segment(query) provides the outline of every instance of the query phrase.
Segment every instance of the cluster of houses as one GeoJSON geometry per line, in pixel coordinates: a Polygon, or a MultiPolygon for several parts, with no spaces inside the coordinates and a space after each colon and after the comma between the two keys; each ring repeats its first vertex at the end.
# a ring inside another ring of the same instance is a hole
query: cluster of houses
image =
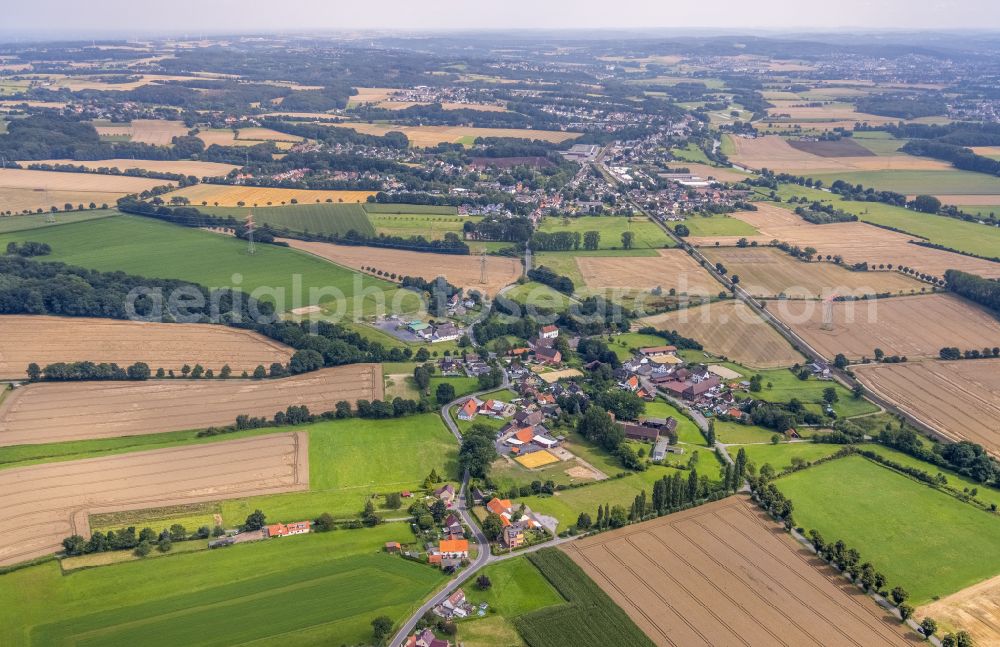
{"type": "Polygon", "coordinates": [[[543,531],[543,525],[533,514],[530,509],[526,507],[515,509],[510,499],[501,499],[493,497],[486,504],[486,509],[489,513],[498,514],[504,527],[498,542],[506,549],[513,550],[524,546],[527,540],[526,532],[533,531],[543,531]]]}
{"type": "Polygon", "coordinates": [[[434,633],[429,628],[417,632],[409,637],[405,643],[405,647],[451,647],[450,641],[435,637],[434,633]]]}
{"type": "Polygon", "coordinates": [[[434,323],[429,323],[418,320],[412,320],[405,324],[406,331],[425,341],[434,343],[458,340],[463,334],[462,330],[453,323],[449,321],[434,323]]]}
{"type": "Polygon", "coordinates": [[[470,603],[467,599],[463,589],[459,588],[445,599],[443,602],[432,609],[432,613],[444,619],[463,619],[475,614],[481,617],[485,615],[488,608],[488,604],[484,602],[475,606],[470,603]]]}
{"type": "Polygon", "coordinates": [[[456,356],[446,357],[438,361],[438,367],[442,375],[447,376],[466,375],[470,377],[477,377],[489,373],[492,368],[477,354],[473,353],[469,353],[462,356],[456,356]]]}

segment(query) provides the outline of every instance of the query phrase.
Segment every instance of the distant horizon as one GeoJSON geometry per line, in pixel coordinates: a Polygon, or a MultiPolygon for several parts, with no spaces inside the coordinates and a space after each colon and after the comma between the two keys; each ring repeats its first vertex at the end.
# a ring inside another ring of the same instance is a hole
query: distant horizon
{"type": "Polygon", "coordinates": [[[864,0],[839,0],[835,9],[824,3],[790,0],[760,0],[756,4],[737,0],[717,0],[710,7],[650,0],[619,0],[611,13],[606,3],[595,0],[551,0],[541,3],[524,0],[509,0],[501,5],[477,5],[463,0],[384,0],[375,6],[317,0],[285,0],[280,15],[275,16],[274,5],[260,0],[245,0],[238,4],[216,0],[176,0],[171,5],[145,0],[104,0],[99,7],[67,0],[38,0],[30,3],[16,3],[7,8],[1,37],[34,39],[73,34],[80,39],[132,35],[154,37],[190,34],[232,35],[286,33],[400,32],[415,33],[466,31],[591,31],[729,33],[862,33],[970,31],[988,33],[1000,30],[1000,4],[989,0],[931,0],[917,4],[902,0],[883,0],[877,4],[864,0]]]}

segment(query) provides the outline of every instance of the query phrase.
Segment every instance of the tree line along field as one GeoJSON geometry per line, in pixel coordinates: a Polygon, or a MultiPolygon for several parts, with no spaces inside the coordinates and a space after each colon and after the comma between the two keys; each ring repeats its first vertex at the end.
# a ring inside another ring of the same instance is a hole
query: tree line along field
{"type": "Polygon", "coordinates": [[[10,530],[0,535],[0,565],[11,565],[53,553],[60,548],[62,539],[73,534],[89,537],[88,514],[211,501],[247,495],[306,490],[309,486],[308,435],[301,433],[275,433],[267,435],[217,443],[130,453],[89,459],[0,470],[0,484],[5,494],[0,504],[0,518],[10,530]]]}
{"type": "Polygon", "coordinates": [[[566,544],[563,549],[657,645],[793,644],[798,645],[906,645],[912,642],[898,621],[859,590],[840,586],[836,574],[740,496],[730,498],[566,544]]]}
{"type": "Polygon", "coordinates": [[[912,296],[894,297],[864,301],[841,301],[832,303],[830,329],[824,329],[824,309],[818,302],[778,301],[768,303],[769,312],[786,324],[822,355],[832,360],[840,352],[850,359],[871,358],[878,347],[887,355],[900,355],[912,359],[937,357],[942,347],[958,347],[964,349],[993,348],[1000,340],[1000,323],[981,307],[954,295],[940,293],[912,296]]]}
{"type": "Polygon", "coordinates": [[[288,363],[293,351],[289,347],[254,332],[221,325],[201,324],[159,323],[78,317],[60,317],[41,315],[0,315],[0,378],[24,378],[27,365],[33,362],[42,367],[55,362],[86,361],[116,363],[123,367],[139,361],[147,363],[154,372],[159,368],[178,371],[185,365],[201,364],[218,372],[227,363],[237,376],[244,370],[251,372],[259,365],[269,367],[272,362],[288,363]]]}
{"type": "Polygon", "coordinates": [[[971,361],[936,361],[908,362],[904,364],[877,364],[855,367],[855,374],[866,387],[887,398],[906,411],[954,440],[966,440],[980,444],[995,455],[1000,454],[1000,359],[982,359],[971,361]]]}
{"type": "MultiPolygon", "coordinates": [[[[280,312],[304,305],[311,305],[310,290],[328,288],[330,293],[337,290],[348,297],[344,314],[349,317],[374,310],[380,300],[389,301],[398,290],[387,281],[361,275],[308,254],[277,246],[258,244],[255,255],[248,254],[246,242],[235,238],[161,222],[150,218],[124,215],[36,230],[0,235],[0,247],[11,241],[24,242],[28,240],[49,243],[54,251],[44,259],[104,271],[121,271],[142,276],[186,280],[210,287],[237,287],[248,293],[264,288],[262,299],[273,301],[280,312]],[[301,276],[301,301],[295,304],[294,275],[301,276]],[[364,298],[352,299],[358,290],[365,290],[364,298]],[[234,273],[240,281],[234,282],[234,273]]],[[[319,302],[335,301],[336,294],[317,294],[319,302]]]]}
{"type": "Polygon", "coordinates": [[[282,379],[250,380],[235,379],[171,380],[100,382],[38,383],[19,388],[0,403],[0,446],[108,438],[232,425],[239,415],[268,418],[290,406],[306,406],[314,414],[333,410],[337,401],[384,400],[381,364],[353,364],[320,370],[282,379]]]}
{"type": "Polygon", "coordinates": [[[600,249],[623,249],[622,234],[629,230],[634,236],[633,247],[655,249],[673,246],[672,242],[658,225],[645,216],[568,216],[564,217],[550,216],[543,219],[538,230],[545,233],[567,232],[580,234],[581,241],[586,231],[597,231],[600,235],[600,249]]]}
{"type": "Polygon", "coordinates": [[[70,578],[62,575],[55,561],[5,575],[0,585],[0,642],[11,647],[126,644],[160,645],[199,644],[220,646],[278,639],[308,644],[362,644],[371,639],[371,617],[383,613],[396,620],[404,618],[444,580],[439,570],[402,559],[377,554],[386,541],[413,542],[413,535],[405,524],[386,524],[374,528],[333,532],[238,545],[219,550],[174,555],[167,559],[146,559],[75,572],[70,578]]]}
{"type": "Polygon", "coordinates": [[[257,227],[268,226],[278,229],[287,229],[297,232],[324,235],[345,235],[352,230],[364,236],[374,236],[376,232],[362,205],[357,203],[320,202],[271,207],[220,207],[195,205],[203,213],[221,217],[232,217],[243,222],[252,212],[257,227]]]}
{"type": "Polygon", "coordinates": [[[832,296],[861,296],[887,293],[894,294],[907,294],[919,292],[927,287],[925,283],[897,272],[855,272],[833,263],[804,262],[776,248],[758,247],[705,248],[702,253],[713,263],[720,263],[726,267],[730,276],[740,276],[740,287],[757,297],[775,297],[782,295],[792,298],[826,298],[832,296]]]}
{"type": "Polygon", "coordinates": [[[902,585],[911,595],[910,603],[916,606],[950,594],[1000,573],[1000,557],[993,548],[1000,539],[1000,521],[994,515],[859,456],[853,456],[831,461],[778,479],[774,484],[793,502],[796,524],[808,530],[817,529],[829,541],[843,540],[886,575],[890,586],[902,585]]]}

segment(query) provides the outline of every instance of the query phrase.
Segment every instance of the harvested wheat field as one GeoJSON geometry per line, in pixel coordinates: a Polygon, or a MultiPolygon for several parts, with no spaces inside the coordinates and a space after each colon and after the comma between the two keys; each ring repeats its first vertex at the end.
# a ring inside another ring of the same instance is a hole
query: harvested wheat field
{"type": "Polygon", "coordinates": [[[156,120],[135,120],[128,124],[97,125],[95,127],[99,135],[107,137],[128,137],[129,141],[154,145],[166,146],[171,145],[174,137],[186,136],[189,130],[182,121],[156,120]]]}
{"type": "Polygon", "coordinates": [[[289,145],[303,141],[303,137],[280,132],[272,129],[257,127],[239,129],[238,134],[229,129],[204,130],[199,132],[197,136],[205,143],[206,147],[212,145],[229,146],[246,145],[251,146],[267,141],[272,141],[289,145]]]}
{"type": "Polygon", "coordinates": [[[730,498],[563,545],[562,549],[606,592],[657,645],[685,647],[727,645],[814,645],[818,646],[907,645],[920,642],[892,614],[882,609],[857,587],[849,586],[835,571],[790,537],[783,529],[741,497],[730,498]]]}
{"type": "Polygon", "coordinates": [[[349,103],[349,107],[365,103],[379,103],[387,100],[394,94],[401,91],[397,88],[357,87],[357,94],[350,97],[349,103]]]}
{"type": "Polygon", "coordinates": [[[972,206],[987,205],[987,206],[1000,204],[1000,194],[985,194],[944,195],[937,196],[946,204],[960,206],[972,206]]]}
{"type": "Polygon", "coordinates": [[[855,371],[859,378],[867,387],[896,403],[900,408],[954,440],[968,440],[979,444],[995,455],[1000,456],[1000,358],[962,361],[928,361],[897,364],[875,364],[856,367],[855,371]]]}
{"type": "Polygon", "coordinates": [[[80,161],[69,159],[50,159],[52,160],[29,161],[19,162],[23,167],[32,164],[65,165],[83,166],[89,169],[116,168],[122,171],[130,169],[141,169],[152,172],[161,173],[173,173],[200,177],[214,177],[227,175],[230,171],[240,168],[234,165],[212,162],[181,160],[146,160],[124,159],[109,159],[89,161],[80,161]]]}
{"type": "Polygon", "coordinates": [[[88,520],[89,514],[178,505],[259,495],[307,490],[309,481],[308,435],[304,432],[271,434],[236,440],[9,469],[0,471],[0,518],[6,530],[0,536],[0,566],[13,564],[53,553],[60,549],[62,539],[73,534],[90,535],[88,520]]]}
{"type": "Polygon", "coordinates": [[[1000,575],[969,587],[951,595],[918,608],[915,614],[917,618],[932,617],[945,629],[941,633],[964,630],[970,633],[977,647],[1000,647],[1000,575]]]}
{"type": "Polygon", "coordinates": [[[776,301],[768,304],[769,311],[790,327],[818,352],[830,360],[839,352],[852,359],[873,356],[875,348],[880,348],[888,355],[901,355],[912,359],[937,357],[942,346],[954,346],[963,349],[1000,346],[1000,322],[974,304],[949,294],[941,293],[850,302],[833,302],[831,311],[832,329],[823,330],[824,307],[816,301],[776,301]]]}
{"type": "Polygon", "coordinates": [[[660,330],[675,330],[684,336],[695,339],[703,344],[706,351],[754,368],[770,368],[791,366],[803,359],[781,335],[742,302],[731,300],[659,314],[641,320],[642,325],[650,325],[660,330]]]}
{"type": "Polygon", "coordinates": [[[370,191],[307,190],[248,186],[240,185],[222,185],[201,183],[183,188],[165,195],[164,199],[168,201],[173,197],[180,196],[188,198],[193,206],[198,206],[205,202],[209,205],[234,207],[235,206],[279,206],[285,204],[292,204],[292,200],[296,200],[298,204],[314,203],[331,201],[337,203],[364,203],[370,195],[375,195],[370,191]]]}
{"type": "Polygon", "coordinates": [[[408,276],[418,276],[430,281],[441,275],[451,284],[468,289],[475,289],[493,295],[502,288],[515,282],[521,275],[521,264],[519,259],[495,256],[481,256],[427,253],[393,249],[343,245],[329,243],[282,239],[292,248],[304,251],[349,268],[359,270],[364,267],[370,267],[388,274],[396,273],[398,277],[408,276]],[[487,283],[481,283],[481,262],[485,257],[487,266],[487,283]]]}
{"type": "MultiPolygon", "coordinates": [[[[78,209],[80,205],[87,209],[92,202],[97,208],[114,207],[117,200],[127,194],[120,192],[106,192],[96,191],[90,192],[66,191],[62,190],[46,191],[39,189],[19,188],[8,188],[0,187],[0,213],[16,214],[49,212],[51,207],[55,206],[62,211],[67,203],[78,209]]],[[[60,216],[56,215],[57,223],[60,216]]]]}
{"type": "Polygon", "coordinates": [[[174,183],[166,180],[84,173],[74,173],[17,169],[0,169],[0,211],[14,208],[3,198],[8,191],[34,194],[34,202],[39,207],[46,209],[54,204],[62,209],[63,202],[55,202],[54,192],[70,193],[78,198],[67,202],[89,204],[97,196],[113,195],[119,197],[127,194],[140,192],[155,187],[174,183]]]}
{"type": "MultiPolygon", "coordinates": [[[[744,237],[749,241],[765,245],[777,240],[802,247],[814,247],[820,256],[841,256],[845,264],[867,262],[871,266],[886,265],[905,266],[936,277],[943,277],[945,270],[955,269],[977,274],[989,278],[1000,278],[1000,264],[986,260],[914,244],[909,241],[920,239],[910,235],[891,231],[860,222],[850,222],[821,225],[814,225],[800,219],[798,223],[780,224],[782,217],[778,211],[770,211],[738,212],[732,216],[746,221],[758,228],[760,235],[744,237]]],[[[716,243],[731,246],[737,243],[739,236],[688,237],[689,244],[704,248],[714,247],[716,243]]],[[[797,218],[794,214],[789,213],[790,218],[797,218]]]]}
{"type": "Polygon", "coordinates": [[[0,446],[47,443],[196,429],[232,424],[240,414],[270,418],[290,405],[304,405],[316,413],[333,410],[337,402],[383,399],[383,378],[380,364],[356,364],[325,369],[282,379],[249,380],[237,379],[191,379],[109,382],[34,383],[14,391],[0,405],[0,446]]]}
{"type": "Polygon", "coordinates": [[[216,371],[226,364],[237,374],[263,364],[266,368],[273,362],[287,363],[294,351],[286,346],[254,332],[221,325],[205,324],[155,323],[93,318],[34,315],[1,315],[0,320],[0,378],[24,378],[27,364],[34,362],[42,366],[57,362],[86,361],[114,363],[124,366],[140,361],[147,363],[152,369],[179,370],[183,365],[199,363],[216,371]]]}
{"type": "Polygon", "coordinates": [[[752,295],[764,297],[775,297],[782,294],[794,298],[826,298],[832,296],[855,296],[919,292],[926,284],[897,272],[854,272],[830,262],[807,262],[799,260],[773,247],[721,248],[705,248],[702,253],[713,263],[722,263],[728,270],[730,275],[739,275],[741,287],[752,295]]]}
{"type": "Polygon", "coordinates": [[[344,122],[346,123],[328,124],[332,127],[341,127],[355,129],[358,133],[382,136],[389,132],[401,132],[407,136],[412,147],[432,147],[442,143],[456,143],[471,144],[476,137],[494,137],[521,138],[558,143],[577,137],[581,133],[525,129],[499,128],[482,128],[462,126],[412,126],[385,124],[373,124],[357,122],[344,122]]]}
{"type": "Polygon", "coordinates": [[[665,290],[674,288],[681,294],[704,295],[717,294],[721,287],[689,254],[679,249],[657,249],[657,256],[577,256],[576,262],[587,288],[594,289],[621,288],[627,289],[650,290],[660,286],[665,290]]]}
{"type": "Polygon", "coordinates": [[[842,156],[836,157],[814,154],[791,145],[783,138],[776,135],[769,135],[752,139],[734,136],[729,138],[736,151],[729,157],[736,163],[746,167],[758,169],[763,168],[793,173],[809,171],[823,171],[827,172],[869,170],[945,170],[953,168],[949,163],[929,158],[912,156],[904,154],[880,156],[871,155],[867,149],[855,156],[842,156]]]}

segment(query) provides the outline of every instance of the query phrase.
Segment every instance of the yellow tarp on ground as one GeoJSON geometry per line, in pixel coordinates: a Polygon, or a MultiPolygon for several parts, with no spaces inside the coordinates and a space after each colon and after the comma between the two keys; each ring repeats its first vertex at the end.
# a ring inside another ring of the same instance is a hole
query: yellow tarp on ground
{"type": "Polygon", "coordinates": [[[525,467],[531,469],[537,468],[546,465],[559,462],[559,458],[546,450],[542,450],[518,457],[515,460],[525,467]]]}

